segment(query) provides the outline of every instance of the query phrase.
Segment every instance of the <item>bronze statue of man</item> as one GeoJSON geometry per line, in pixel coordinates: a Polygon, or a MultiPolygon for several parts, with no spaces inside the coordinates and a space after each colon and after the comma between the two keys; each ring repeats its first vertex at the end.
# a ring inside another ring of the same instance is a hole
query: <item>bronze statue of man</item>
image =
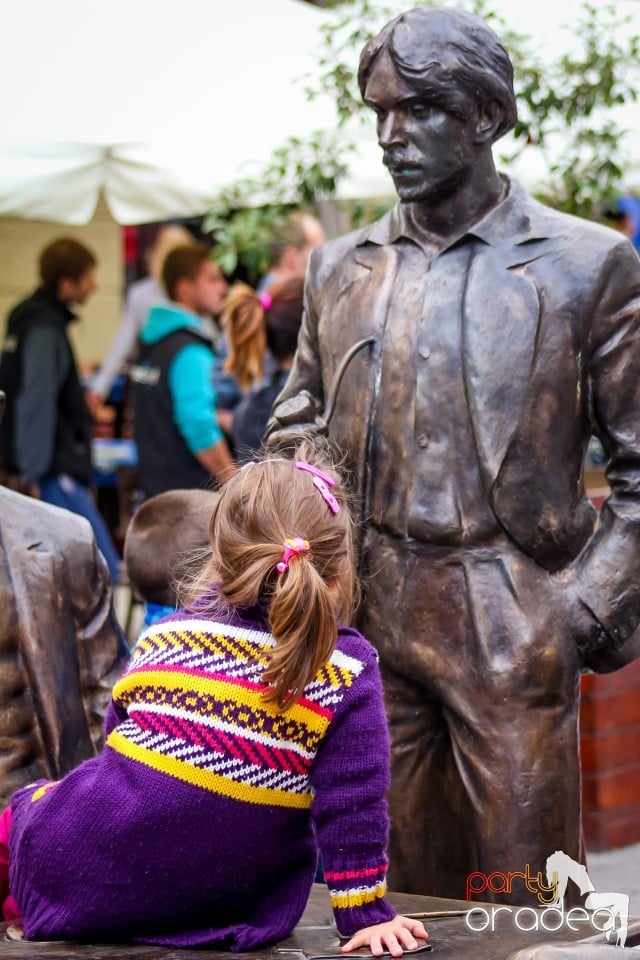
{"type": "MultiPolygon", "coordinates": [[[[290,378],[274,409],[270,442],[279,443],[292,434],[323,429],[323,410],[341,360],[354,342],[371,337],[376,343],[353,359],[338,394],[328,432],[353,474],[362,520],[361,565],[367,591],[357,624],[380,651],[393,748],[391,875],[395,889],[463,898],[468,873],[539,872],[554,849],[581,859],[578,711],[580,668],[613,670],[640,653],[640,541],[640,260],[622,235],[540,205],[494,167],[491,144],[516,123],[511,62],[500,41],[481,19],[458,9],[416,8],[394,19],[362,51],[358,80],[365,103],[376,113],[378,139],[401,202],[375,224],[328,243],[311,253],[306,288],[306,314],[290,378]],[[583,458],[592,432],[600,437],[608,458],[609,496],[597,520],[583,486],[583,458]]],[[[517,877],[507,901],[537,902],[517,877]]]]}

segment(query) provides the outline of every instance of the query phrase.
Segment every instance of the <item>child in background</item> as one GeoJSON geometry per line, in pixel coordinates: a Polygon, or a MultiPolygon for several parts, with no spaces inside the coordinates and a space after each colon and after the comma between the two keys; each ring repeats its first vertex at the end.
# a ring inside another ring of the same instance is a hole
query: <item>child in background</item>
{"type": "Polygon", "coordinates": [[[288,936],[300,919],[312,885],[319,844],[338,929],[348,939],[343,952],[368,944],[372,953],[399,956],[427,934],[419,921],[395,915],[385,896],[389,745],[376,652],[356,630],[338,625],[337,616],[351,612],[354,590],[351,520],[336,472],[307,449],[294,460],[274,458],[250,464],[224,484],[210,521],[210,557],[194,579],[186,608],[146,630],[137,644],[129,669],[114,687],[103,752],[56,783],[41,782],[17,792],[0,825],[9,830],[9,887],[22,917],[26,938],[135,941],[170,946],[208,946],[235,951],[254,950],[288,936]]]}
{"type": "Polygon", "coordinates": [[[252,457],[261,447],[266,426],[274,402],[286,383],[293,361],[303,314],[303,277],[293,277],[274,284],[267,293],[259,295],[247,284],[236,284],[228,292],[221,320],[227,334],[230,348],[225,367],[234,374],[246,393],[234,411],[232,435],[235,458],[241,463],[252,457]],[[265,358],[270,368],[267,381],[263,382],[265,358]]]}
{"type": "Polygon", "coordinates": [[[177,586],[190,560],[208,547],[208,532],[209,520],[218,498],[217,492],[210,490],[180,489],[163,492],[143,502],[136,510],[128,524],[125,538],[123,556],[129,581],[135,593],[144,603],[144,626],[148,626],[175,612],[178,605],[177,586]]]}

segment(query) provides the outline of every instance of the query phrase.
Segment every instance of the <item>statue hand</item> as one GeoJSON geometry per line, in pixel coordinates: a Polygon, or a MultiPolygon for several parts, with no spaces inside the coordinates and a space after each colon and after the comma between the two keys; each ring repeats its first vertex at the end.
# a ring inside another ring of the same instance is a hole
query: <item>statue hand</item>
{"type": "Polygon", "coordinates": [[[327,436],[328,425],[318,413],[315,401],[311,394],[306,389],[277,405],[267,425],[265,436],[265,446],[270,450],[296,447],[302,440],[327,436]]]}
{"type": "Polygon", "coordinates": [[[570,571],[564,571],[553,576],[565,594],[568,612],[568,621],[572,637],[578,648],[583,665],[598,672],[607,672],[617,667],[606,665],[610,658],[615,655],[614,642],[604,627],[580,596],[570,571]]]}

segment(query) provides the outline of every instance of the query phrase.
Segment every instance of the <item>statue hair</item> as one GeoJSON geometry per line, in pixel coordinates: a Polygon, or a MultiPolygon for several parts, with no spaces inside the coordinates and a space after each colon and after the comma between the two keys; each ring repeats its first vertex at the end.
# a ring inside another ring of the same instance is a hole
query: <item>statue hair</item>
{"type": "Polygon", "coordinates": [[[439,105],[445,110],[461,119],[468,119],[472,104],[493,101],[500,105],[503,117],[494,134],[495,141],[513,128],[518,118],[513,83],[513,67],[508,54],[496,34],[480,17],[461,9],[442,7],[418,7],[394,18],[363,48],[359,62],[358,83],[363,97],[370,74],[379,55],[384,51],[388,53],[399,76],[419,94],[439,105]]]}

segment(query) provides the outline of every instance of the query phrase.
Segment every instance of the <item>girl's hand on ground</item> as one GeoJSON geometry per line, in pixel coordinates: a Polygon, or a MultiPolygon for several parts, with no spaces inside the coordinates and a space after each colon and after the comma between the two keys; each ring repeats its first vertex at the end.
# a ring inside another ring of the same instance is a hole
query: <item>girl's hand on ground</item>
{"type": "Polygon", "coordinates": [[[346,943],[341,947],[343,954],[367,945],[373,955],[380,956],[386,951],[394,957],[401,957],[404,949],[415,949],[418,945],[416,938],[427,939],[428,935],[421,921],[398,915],[393,920],[361,929],[346,943]]]}

